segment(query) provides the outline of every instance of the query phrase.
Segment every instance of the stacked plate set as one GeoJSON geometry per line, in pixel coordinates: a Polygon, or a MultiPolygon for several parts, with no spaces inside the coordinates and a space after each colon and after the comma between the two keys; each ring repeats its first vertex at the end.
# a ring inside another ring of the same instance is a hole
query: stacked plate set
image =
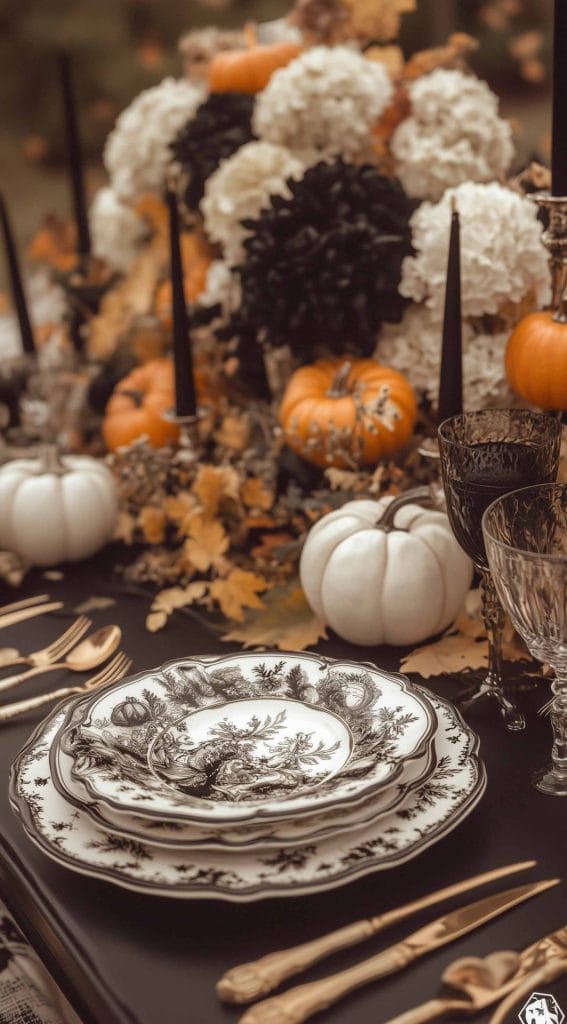
{"type": "Polygon", "coordinates": [[[36,730],[11,769],[10,800],[31,839],[59,864],[137,891],[182,898],[216,898],[237,901],[296,895],[330,889],[364,875],[401,864],[450,832],[478,803],[486,783],[476,737],[451,704],[411,684],[405,677],[360,663],[272,652],[174,661],[60,705],[36,730]]]}

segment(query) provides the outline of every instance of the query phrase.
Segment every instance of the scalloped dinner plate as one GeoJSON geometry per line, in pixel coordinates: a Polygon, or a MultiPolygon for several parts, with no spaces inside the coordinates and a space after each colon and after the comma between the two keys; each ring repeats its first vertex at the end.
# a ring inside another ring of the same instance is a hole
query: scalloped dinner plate
{"type": "Polygon", "coordinates": [[[333,807],[350,806],[386,789],[400,778],[408,761],[421,758],[431,745],[437,724],[433,706],[401,675],[356,662],[328,660],[312,654],[288,654],[268,652],[173,661],[91,694],[76,704],[85,711],[79,722],[66,732],[63,745],[73,761],[71,771],[75,780],[82,783],[91,800],[118,813],[194,825],[227,825],[273,821],[322,812],[333,807]]]}

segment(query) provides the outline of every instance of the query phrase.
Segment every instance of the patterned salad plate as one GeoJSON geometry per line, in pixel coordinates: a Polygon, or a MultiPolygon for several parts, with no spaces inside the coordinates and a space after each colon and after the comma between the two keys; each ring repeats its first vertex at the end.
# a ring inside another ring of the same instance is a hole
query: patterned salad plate
{"type": "MultiPolygon", "coordinates": [[[[404,863],[449,833],[466,817],[478,802],[485,788],[485,771],[477,755],[478,739],[450,704],[415,688],[416,697],[430,707],[439,724],[433,740],[435,768],[396,807],[376,820],[355,825],[348,831],[288,846],[254,850],[203,850],[155,845],[120,835],[109,825],[102,824],[90,814],[91,807],[67,799],[55,786],[49,766],[52,744],[79,702],[59,706],[38,728],[12,766],[10,800],[30,838],[57,863],[136,891],[180,898],[217,898],[238,902],[311,893],[333,888],[365,875],[404,863]]],[[[102,730],[116,703],[116,686],[113,701],[96,720],[102,730]]],[[[325,663],[320,676],[333,676],[332,667],[325,663]]],[[[141,737],[145,756],[149,742],[143,731],[141,737]]],[[[151,684],[146,680],[149,695],[155,693],[154,675],[151,684]]],[[[149,707],[151,698],[132,694],[130,699],[144,699],[149,707]]],[[[264,657],[265,670],[275,667],[264,657]]],[[[85,750],[79,755],[87,760],[90,754],[85,750]]],[[[388,705],[390,715],[398,706],[388,705]]],[[[176,717],[170,721],[179,721],[179,704],[176,717]]],[[[145,767],[147,778],[153,777],[145,767]]],[[[283,664],[289,669],[289,658],[283,664]]],[[[341,770],[332,779],[340,778],[341,770]]]]}
{"type": "Polygon", "coordinates": [[[118,814],[210,827],[287,820],[340,807],[350,807],[384,791],[401,778],[409,761],[423,759],[432,744],[438,720],[430,702],[402,676],[356,662],[334,661],[307,654],[276,654],[269,652],[170,662],[156,670],[140,674],[80,700],[76,706],[84,712],[65,736],[65,751],[72,758],[71,775],[92,801],[118,814]]]}
{"type": "Polygon", "coordinates": [[[422,756],[408,761],[400,778],[388,788],[355,805],[328,810],[320,814],[298,816],[271,822],[248,824],[198,826],[119,812],[93,801],[83,783],[73,775],[73,756],[67,752],[69,736],[85,714],[78,700],[69,703],[67,714],[50,747],[50,770],[54,786],[63,797],[81,808],[88,805],[91,818],[104,828],[111,828],[119,835],[160,846],[206,849],[249,849],[293,845],[305,840],[317,839],[347,831],[355,825],[375,821],[401,804],[407,794],[432,772],[435,766],[435,744],[431,744],[422,756]]]}

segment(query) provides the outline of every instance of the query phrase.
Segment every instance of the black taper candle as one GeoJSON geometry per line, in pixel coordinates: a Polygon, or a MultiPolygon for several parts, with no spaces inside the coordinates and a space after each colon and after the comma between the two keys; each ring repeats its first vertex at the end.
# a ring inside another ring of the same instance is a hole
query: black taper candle
{"type": "Polygon", "coordinates": [[[459,215],[453,198],[448,256],[442,343],[442,349],[438,405],[438,418],[440,422],[449,417],[461,413],[463,408],[462,387],[462,328],[461,305],[460,250],[460,228],[459,215]]]}
{"type": "Polygon", "coordinates": [[[4,196],[0,192],[0,219],[1,223],[12,294],[20,331],[23,350],[27,353],[33,353],[35,349],[34,338],[21,276],[17,253],[4,196]]]}
{"type": "Polygon", "coordinates": [[[552,195],[557,196],[567,196],[567,0],[555,0],[554,7],[553,66],[553,102],[552,125],[552,195]]]}
{"type": "Polygon", "coordinates": [[[184,282],[179,229],[179,218],[177,198],[174,192],[168,190],[166,197],[169,214],[170,244],[170,267],[172,290],[173,344],[175,367],[176,416],[195,416],[197,408],[192,359],[189,322],[184,291],[184,282]]]}
{"type": "Polygon", "coordinates": [[[89,256],[91,252],[91,243],[85,194],[81,148],[70,61],[68,54],[62,52],[57,55],[63,101],[65,129],[72,191],[74,214],[77,227],[78,245],[79,255],[84,258],[89,256]]]}

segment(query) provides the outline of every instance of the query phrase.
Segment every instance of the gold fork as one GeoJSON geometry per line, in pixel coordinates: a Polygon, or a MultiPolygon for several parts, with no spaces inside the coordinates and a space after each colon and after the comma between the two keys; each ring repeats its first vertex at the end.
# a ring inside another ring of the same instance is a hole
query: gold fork
{"type": "Polygon", "coordinates": [[[26,656],[11,648],[5,649],[6,658],[0,649],[0,667],[9,667],[20,664],[25,664],[34,667],[48,666],[66,654],[87,631],[92,626],[92,620],[84,616],[80,616],[68,629],[50,644],[43,648],[26,656]]]}
{"type": "Polygon", "coordinates": [[[16,702],[0,707],[0,724],[28,711],[75,694],[87,693],[102,686],[119,680],[128,672],[133,661],[121,652],[114,657],[103,669],[84,684],[59,688],[48,693],[16,702]]]}

